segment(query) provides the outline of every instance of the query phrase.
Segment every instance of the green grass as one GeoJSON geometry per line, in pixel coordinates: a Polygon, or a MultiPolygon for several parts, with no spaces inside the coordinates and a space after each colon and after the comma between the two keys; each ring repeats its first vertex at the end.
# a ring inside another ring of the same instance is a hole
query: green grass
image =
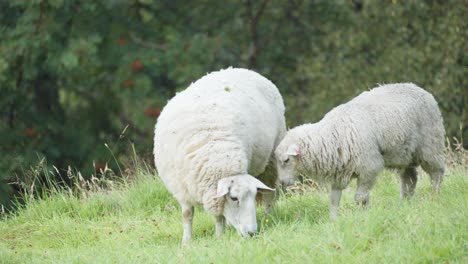
{"type": "Polygon", "coordinates": [[[381,174],[371,196],[371,206],[367,209],[360,208],[353,203],[354,186],[350,186],[343,194],[340,216],[338,222],[331,222],[328,217],[328,192],[312,192],[301,195],[279,196],[274,213],[266,216],[261,209],[257,209],[260,235],[255,238],[241,239],[231,227],[221,239],[214,237],[214,220],[198,207],[195,214],[193,242],[187,247],[180,247],[182,231],[181,218],[179,206],[159,180],[148,173],[140,172],[136,175],[139,180],[116,187],[109,191],[94,192],[86,198],[77,198],[63,191],[52,194],[40,200],[31,200],[13,215],[9,215],[0,221],[0,263],[256,263],[468,263],[468,168],[458,167],[447,172],[441,195],[433,197],[427,176],[420,177],[415,197],[409,201],[399,201],[398,178],[394,173],[387,171],[381,174]]]}

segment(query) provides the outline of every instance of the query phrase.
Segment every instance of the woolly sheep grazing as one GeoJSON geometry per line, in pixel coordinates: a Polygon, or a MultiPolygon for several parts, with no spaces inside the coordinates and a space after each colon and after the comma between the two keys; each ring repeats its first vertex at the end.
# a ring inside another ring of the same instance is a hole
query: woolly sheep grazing
{"type": "Polygon", "coordinates": [[[445,134],[442,118],[437,103],[431,94],[411,83],[385,85],[365,92],[352,100],[333,109],[318,123],[302,125],[289,130],[275,152],[277,159],[279,179],[285,185],[291,184],[296,174],[311,175],[318,181],[331,183],[331,201],[330,214],[332,219],[336,219],[342,191],[349,183],[352,178],[357,178],[357,188],[354,199],[365,206],[369,200],[369,191],[373,186],[377,175],[385,167],[396,168],[401,171],[400,177],[401,181],[400,192],[402,198],[413,195],[415,190],[417,179],[416,167],[420,165],[430,175],[433,191],[438,192],[443,179],[444,169],[444,140],[445,134]]]}
{"type": "Polygon", "coordinates": [[[285,133],[284,106],[282,98],[274,84],[259,74],[249,70],[231,68],[208,74],[171,99],[161,113],[155,127],[154,150],[155,162],[159,175],[167,188],[175,197],[182,207],[183,221],[183,241],[184,245],[191,239],[194,205],[203,204],[205,210],[216,217],[216,235],[221,235],[224,230],[225,221],[234,226],[241,236],[252,235],[257,232],[255,201],[257,192],[261,192],[267,208],[271,207],[274,200],[274,190],[264,184],[274,185],[277,178],[274,151],[285,133]]]}

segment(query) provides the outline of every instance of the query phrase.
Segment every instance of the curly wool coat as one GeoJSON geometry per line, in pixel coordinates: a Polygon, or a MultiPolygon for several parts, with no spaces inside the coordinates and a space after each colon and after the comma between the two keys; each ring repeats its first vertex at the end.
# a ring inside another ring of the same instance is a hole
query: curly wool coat
{"type": "Polygon", "coordinates": [[[247,173],[256,176],[266,184],[273,184],[276,179],[276,167],[273,152],[285,133],[284,104],[281,96],[275,85],[260,74],[244,69],[230,68],[208,74],[191,85],[168,102],[158,119],[155,130],[154,145],[155,163],[160,177],[168,189],[179,202],[192,205],[203,204],[206,211],[214,215],[221,215],[223,208],[223,201],[219,198],[215,198],[219,179],[230,176],[247,173]]]}
{"type": "MultiPolygon", "coordinates": [[[[385,167],[405,169],[422,165],[423,169],[429,173],[434,180],[441,181],[444,169],[444,143],[445,133],[442,117],[437,104],[432,95],[423,89],[411,83],[398,83],[380,86],[369,91],[364,92],[347,103],[337,106],[324,116],[322,120],[313,124],[305,124],[289,130],[277,149],[276,154],[278,158],[284,157],[290,146],[295,144],[302,154],[297,158],[294,168],[294,174],[309,175],[321,182],[331,182],[333,186],[339,189],[345,188],[354,176],[362,183],[368,182],[370,188],[377,173],[385,167]]],[[[282,176],[280,171],[280,178],[294,177],[292,175],[282,176]]]]}

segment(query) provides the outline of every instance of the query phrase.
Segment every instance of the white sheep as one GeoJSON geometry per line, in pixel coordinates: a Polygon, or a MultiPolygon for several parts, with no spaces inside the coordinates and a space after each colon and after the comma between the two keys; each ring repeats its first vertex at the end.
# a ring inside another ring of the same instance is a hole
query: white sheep
{"type": "Polygon", "coordinates": [[[402,198],[413,195],[415,190],[417,179],[416,167],[420,165],[430,175],[433,191],[438,192],[444,176],[444,142],[445,132],[441,115],[437,103],[431,94],[411,83],[402,83],[384,85],[365,92],[348,102],[334,108],[319,122],[312,124],[306,124],[290,129],[275,151],[278,167],[279,180],[286,185],[292,184],[298,174],[313,176],[317,181],[331,183],[331,200],[330,215],[332,219],[336,219],[342,191],[349,183],[352,178],[357,178],[357,188],[354,199],[359,203],[365,205],[369,202],[369,191],[373,186],[377,175],[385,167],[400,169],[400,194],[402,198]]]}
{"type": "Polygon", "coordinates": [[[277,178],[274,150],[286,132],[283,101],[276,86],[266,78],[255,72],[244,69],[229,68],[224,70],[213,72],[201,78],[170,100],[159,116],[155,129],[154,146],[155,163],[160,177],[169,191],[174,195],[182,207],[183,221],[183,245],[191,239],[194,205],[202,204],[207,212],[215,216],[216,222],[216,235],[221,235],[224,230],[225,221],[234,226],[241,236],[252,235],[257,232],[255,201],[257,192],[262,193],[266,208],[270,208],[274,200],[274,190],[264,184],[274,185],[277,178]]]}

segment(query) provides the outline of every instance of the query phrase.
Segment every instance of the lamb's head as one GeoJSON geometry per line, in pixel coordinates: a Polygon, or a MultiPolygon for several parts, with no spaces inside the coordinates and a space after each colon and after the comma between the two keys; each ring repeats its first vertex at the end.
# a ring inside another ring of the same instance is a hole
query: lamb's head
{"type": "Polygon", "coordinates": [[[255,203],[256,199],[255,199],[258,192],[274,192],[275,189],[270,188],[257,179],[252,176],[246,174],[244,175],[238,175],[224,178],[218,181],[217,192],[217,197],[223,197],[225,200],[223,214],[228,224],[233,225],[239,234],[244,237],[248,235],[252,236],[257,233],[257,227],[255,203]]]}
{"type": "Polygon", "coordinates": [[[299,159],[302,154],[300,148],[297,144],[293,143],[283,140],[276,149],[275,153],[277,164],[278,177],[280,181],[284,186],[288,186],[293,184],[296,178],[296,167],[299,159]]]}

